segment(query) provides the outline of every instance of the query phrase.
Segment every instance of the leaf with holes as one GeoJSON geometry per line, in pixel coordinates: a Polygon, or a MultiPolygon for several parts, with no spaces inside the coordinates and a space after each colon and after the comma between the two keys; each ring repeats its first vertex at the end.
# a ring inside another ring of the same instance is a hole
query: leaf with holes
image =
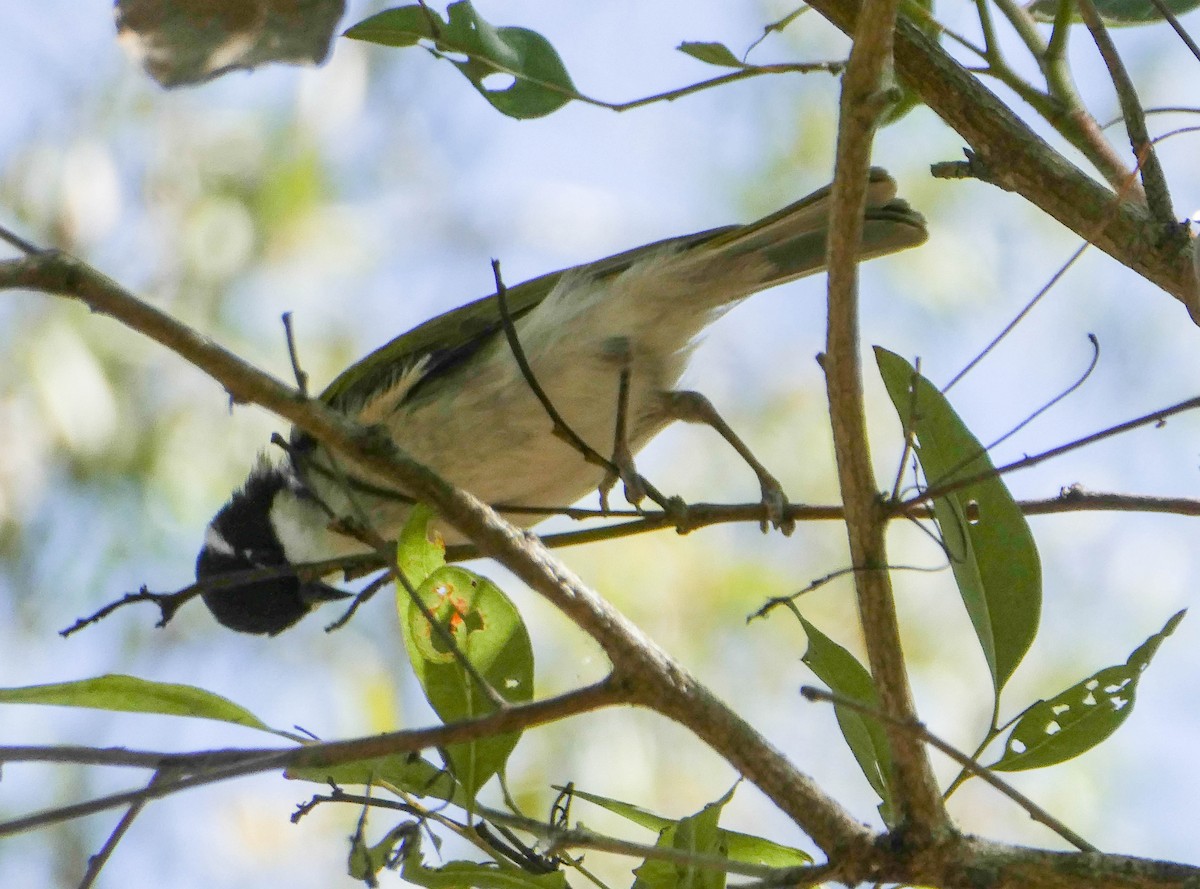
{"type": "MultiPolygon", "coordinates": [[[[825,635],[804,618],[800,618],[809,645],[801,660],[835,693],[871,708],[879,708],[878,696],[871,675],[850,652],[825,635]]],[[[865,777],[882,801],[880,812],[888,823],[894,810],[889,785],[892,768],[890,747],[883,727],[878,721],[851,709],[835,705],[835,715],[843,735],[865,777]]]]}
{"type": "MultiPolygon", "coordinates": [[[[1131,26],[1163,22],[1165,18],[1156,4],[1148,0],[1094,0],[1097,11],[1106,25],[1113,26],[1131,26]]],[[[1026,7],[1038,21],[1053,23],[1056,19],[1060,5],[1059,0],[1035,0],[1026,7]]],[[[1200,0],[1164,0],[1164,5],[1177,17],[1191,11],[1200,5],[1200,0]]],[[[1082,23],[1081,17],[1073,10],[1071,19],[1072,23],[1082,23]]]]}
{"type": "Polygon", "coordinates": [[[1022,713],[1007,739],[1003,756],[988,768],[1000,771],[1015,771],[1046,767],[1069,760],[1089,750],[1110,736],[1129,717],[1135,702],[1138,681],[1164,639],[1175,630],[1186,612],[1180,611],[1171,617],[1160,632],[1152,636],[1133,652],[1125,664],[1105,668],[1048,700],[1039,701],[1022,713]]]}
{"type": "MultiPolygon", "coordinates": [[[[512,601],[489,579],[460,567],[446,566],[432,573],[415,592],[442,630],[438,631],[404,589],[398,586],[397,596],[407,651],[415,672],[429,703],[444,722],[449,723],[480,717],[496,710],[495,705],[451,648],[452,644],[490,687],[511,703],[529,702],[533,693],[533,654],[529,634],[512,601]]],[[[471,801],[481,786],[502,769],[521,733],[515,732],[447,746],[448,767],[471,801]]]]}
{"type": "Polygon", "coordinates": [[[520,27],[495,27],[481,17],[468,0],[448,5],[446,20],[425,6],[407,6],[386,10],[355,25],[345,32],[346,37],[397,47],[424,45],[433,55],[449,60],[495,108],[508,116],[519,119],[537,118],[552,113],[576,97],[577,92],[559,55],[546,38],[534,31],[520,27]]]}
{"type": "Polygon", "coordinates": [[[901,357],[876,346],[876,359],[884,382],[907,434],[911,434],[929,488],[943,487],[959,479],[982,478],[934,500],[934,514],[957,585],[991,673],[996,698],[1034,641],[1040,619],[1042,592],[1040,560],[1028,524],[978,439],[970,432],[941,393],[901,357]]]}
{"type": "Polygon", "coordinates": [[[430,538],[430,526],[434,513],[432,509],[424,504],[416,504],[405,525],[398,540],[397,553],[397,564],[404,576],[414,587],[419,586],[435,571],[445,566],[445,546],[439,535],[434,534],[434,539],[430,538]]]}

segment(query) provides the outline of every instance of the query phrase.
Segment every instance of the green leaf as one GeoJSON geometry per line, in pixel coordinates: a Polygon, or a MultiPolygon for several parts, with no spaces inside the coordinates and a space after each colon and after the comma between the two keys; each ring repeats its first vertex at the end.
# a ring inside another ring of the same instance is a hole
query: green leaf
{"type": "MultiPolygon", "coordinates": [[[[748,864],[758,864],[774,867],[792,867],[812,863],[811,855],[801,850],[779,844],[757,836],[721,829],[720,834],[720,843],[726,850],[730,860],[748,864]]],[[[660,832],[674,824],[673,820],[649,811],[636,805],[571,788],[572,795],[601,807],[647,829],[660,832]]],[[[555,787],[561,791],[567,788],[555,787]]]]}
{"type": "Polygon", "coordinates": [[[446,565],[444,543],[441,539],[431,540],[429,534],[429,526],[434,514],[433,510],[424,504],[417,504],[405,524],[398,541],[397,550],[397,564],[410,584],[417,588],[433,573],[446,565]]]}
{"type": "MultiPolygon", "coordinates": [[[[1149,0],[1094,0],[1096,8],[1105,24],[1111,26],[1131,26],[1163,22],[1164,18],[1155,5],[1149,0]]],[[[1043,22],[1055,22],[1060,0],[1036,0],[1026,7],[1036,20],[1043,22]]],[[[1200,5],[1200,0],[1164,0],[1164,4],[1177,18],[1200,5]]],[[[1071,19],[1072,23],[1081,23],[1082,19],[1074,12],[1071,19]]]]}
{"type": "Polygon", "coordinates": [[[385,10],[360,22],[346,30],[343,36],[353,39],[394,47],[415,46],[423,39],[432,39],[445,28],[445,22],[434,11],[416,5],[385,10]]]}
{"type": "Polygon", "coordinates": [[[494,863],[480,863],[465,861],[454,861],[435,868],[427,867],[423,862],[420,852],[420,833],[410,834],[405,848],[401,876],[406,882],[431,889],[521,889],[569,889],[565,874],[561,871],[544,874],[532,874],[502,860],[494,863]]]}
{"type": "MultiPolygon", "coordinates": [[[[720,799],[705,806],[701,811],[669,825],[662,830],[656,846],[660,848],[668,848],[695,855],[728,857],[728,849],[724,846],[718,824],[722,810],[732,797],[733,788],[720,799]]],[[[636,878],[632,889],[724,889],[727,875],[724,871],[709,867],[702,867],[656,858],[647,858],[634,872],[636,878]]]]}
{"type": "Polygon", "coordinates": [[[347,868],[348,874],[354,879],[374,885],[374,877],[384,868],[392,864],[394,849],[406,841],[411,842],[416,826],[415,822],[409,821],[398,825],[388,832],[382,840],[373,846],[368,846],[360,832],[356,832],[352,839],[347,868]]]}
{"type": "Polygon", "coordinates": [[[98,709],[117,712],[135,712],[201,718],[227,722],[294,739],[296,735],[270,728],[248,710],[221,696],[193,686],[156,682],[120,674],[108,674],[100,677],[70,682],[0,689],[0,703],[44,704],[98,709]]]}
{"type": "Polygon", "coordinates": [[[324,784],[332,782],[338,785],[362,785],[379,786],[421,797],[431,797],[464,806],[471,804],[448,771],[439,768],[414,752],[396,754],[329,766],[308,766],[288,768],[284,774],[286,778],[324,784]]]}
{"type": "Polygon", "coordinates": [[[545,116],[561,108],[578,94],[560,57],[546,38],[534,31],[520,27],[495,27],[482,18],[468,0],[449,4],[446,21],[426,7],[409,6],[388,10],[360,22],[345,33],[347,37],[397,47],[424,45],[436,56],[449,60],[496,109],[513,118],[526,119],[545,116]],[[494,83],[497,77],[512,80],[499,87],[494,83]]]}
{"type": "Polygon", "coordinates": [[[963,601],[984,654],[997,698],[1033,642],[1040,619],[1042,594],[1040,559],[1025,517],[1000,478],[982,445],[961,421],[944,396],[903,358],[877,346],[875,351],[880,373],[906,430],[914,436],[917,455],[931,489],[954,481],[986,474],[984,479],[934,500],[934,515],[963,601]]]}
{"type": "MultiPolygon", "coordinates": [[[[801,660],[835,693],[874,709],[879,707],[877,693],[871,675],[850,652],[825,635],[804,618],[799,617],[808,640],[808,648],[801,660]]],[[[864,775],[883,803],[880,810],[889,824],[893,809],[890,786],[892,768],[891,753],[885,730],[878,721],[848,708],[835,705],[835,714],[842,733],[864,775]]]]}
{"type": "MultiPolygon", "coordinates": [[[[417,597],[454,641],[458,650],[490,686],[512,703],[528,702],[533,696],[533,652],[528,632],[514,605],[502,591],[488,579],[460,567],[445,566],[432,573],[417,590],[417,597]]],[[[409,657],[429,703],[444,722],[452,723],[493,713],[495,706],[455,655],[443,633],[437,632],[402,587],[398,586],[398,605],[409,657]]],[[[521,735],[517,732],[447,746],[446,752],[451,770],[469,800],[473,800],[480,787],[501,769],[521,735]]]]}
{"type": "Polygon", "coordinates": [[[677,50],[708,64],[720,67],[743,69],[750,67],[736,56],[730,49],[720,42],[683,42],[678,46],[677,50]]]}
{"type": "Polygon", "coordinates": [[[1002,757],[988,768],[1000,771],[1015,771],[1046,767],[1072,759],[1097,745],[1113,733],[1129,716],[1135,703],[1138,681],[1164,639],[1174,631],[1186,612],[1180,611],[1171,617],[1160,632],[1153,635],[1134,651],[1125,664],[1105,668],[1048,700],[1038,701],[1021,715],[1008,737],[1002,757]]]}

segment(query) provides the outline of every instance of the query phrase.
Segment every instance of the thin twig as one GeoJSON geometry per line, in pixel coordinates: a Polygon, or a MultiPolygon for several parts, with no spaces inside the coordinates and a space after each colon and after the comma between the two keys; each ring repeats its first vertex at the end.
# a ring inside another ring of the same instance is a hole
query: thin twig
{"type": "Polygon", "coordinates": [[[1047,283],[1034,295],[1009,323],[954,376],[941,390],[943,395],[947,393],[971,371],[1007,337],[1032,310],[1053,288],[1091,245],[1090,241],[1085,240],[1069,259],[1058,268],[1047,283]]]}
{"type": "Polygon", "coordinates": [[[913,505],[935,499],[993,477],[1032,467],[1053,458],[1143,426],[1152,424],[1163,425],[1169,416],[1200,408],[1200,397],[1195,397],[1165,408],[1107,428],[1067,443],[998,467],[994,472],[987,471],[940,485],[933,486],[919,495],[894,506],[895,512],[903,512],[913,505]]]}
{"type": "MultiPolygon", "coordinates": [[[[132,802],[99,851],[89,858],[87,869],[79,885],[79,889],[90,889],[98,878],[103,868],[134,821],[148,802],[148,797],[132,802]]],[[[156,771],[147,786],[154,786],[164,780],[164,772],[156,771]]]]}
{"type": "MultiPolygon", "coordinates": [[[[499,260],[493,259],[491,263],[496,287],[497,304],[501,317],[503,330],[511,352],[525,382],[553,424],[554,434],[563,439],[580,453],[586,461],[604,469],[607,476],[614,475],[620,478],[620,472],[615,463],[602,455],[589,445],[565,420],[555,406],[533,372],[519,338],[507,301],[507,288],[502,279],[499,260]]],[[[667,512],[672,505],[671,501],[644,478],[639,478],[639,482],[644,491],[655,503],[667,512]]]]}
{"type": "MultiPolygon", "coordinates": [[[[1098,363],[1100,352],[1098,339],[1094,334],[1088,333],[1088,339],[1093,347],[1093,354],[1088,366],[1083,372],[1072,384],[1036,409],[1024,418],[1020,422],[987,445],[984,449],[988,453],[1019,432],[1040,416],[1076,391],[1084,384],[1094,371],[1098,363]]],[[[959,469],[957,467],[947,474],[951,475],[959,469]]]]}
{"type": "Polygon", "coordinates": [[[1165,175],[1149,137],[1143,109],[1132,80],[1092,0],[1075,0],[1078,9],[1108,70],[1119,100],[1134,156],[1138,159],[1145,196],[1151,215],[1165,226],[1174,225],[1177,221],[1173,208],[1165,175]]]}
{"type": "Polygon", "coordinates": [[[24,239],[6,227],[0,225],[0,239],[17,249],[19,251],[29,256],[35,255],[41,250],[37,246],[24,239]]]}
{"type": "Polygon", "coordinates": [[[1183,27],[1174,13],[1163,0],[1149,0],[1156,9],[1170,25],[1196,59],[1200,62],[1200,47],[1187,31],[1183,27]]]}
{"type": "Polygon", "coordinates": [[[283,313],[281,317],[285,332],[286,344],[293,373],[297,388],[303,397],[308,397],[308,391],[307,387],[308,379],[307,373],[303,371],[299,361],[298,352],[294,333],[292,312],[288,311],[283,313]]]}
{"type": "Polygon", "coordinates": [[[844,707],[899,728],[938,750],[963,768],[984,781],[1012,800],[1029,814],[1032,819],[1041,823],[1083,852],[1096,852],[1100,851],[1044,809],[1001,779],[991,770],[979,764],[931,732],[924,724],[917,720],[897,718],[852,698],[810,686],[806,686],[801,689],[802,696],[811,701],[831,703],[838,707],[844,707]]]}

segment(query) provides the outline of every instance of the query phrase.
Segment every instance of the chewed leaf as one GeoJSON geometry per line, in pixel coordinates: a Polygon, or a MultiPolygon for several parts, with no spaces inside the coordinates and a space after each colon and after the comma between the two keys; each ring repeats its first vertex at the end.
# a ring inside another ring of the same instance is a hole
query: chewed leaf
{"type": "Polygon", "coordinates": [[[0,703],[45,704],[106,710],[118,712],[135,712],[201,718],[227,722],[291,738],[297,736],[269,727],[248,710],[221,696],[194,686],[157,682],[120,674],[109,674],[93,678],[70,682],[0,689],[0,703]]]}
{"type": "MultiPolygon", "coordinates": [[[[879,706],[876,690],[870,674],[850,652],[822,633],[802,616],[801,622],[808,639],[808,648],[801,660],[836,693],[872,708],[879,706]]],[[[892,770],[890,749],[884,729],[879,722],[849,708],[835,705],[835,715],[844,737],[863,773],[884,804],[881,810],[885,816],[893,810],[889,783],[892,770]]]]}
{"type": "MultiPolygon", "coordinates": [[[[408,655],[430,705],[444,722],[451,723],[482,716],[496,710],[492,701],[456,655],[455,648],[491,688],[511,703],[527,703],[533,696],[533,654],[529,634],[512,601],[489,579],[463,568],[446,566],[432,573],[417,590],[417,597],[439,626],[433,626],[420,606],[399,586],[397,594],[408,655]]],[[[502,768],[519,738],[518,732],[447,746],[450,769],[470,801],[485,783],[502,768]]]]}
{"type": "Polygon", "coordinates": [[[1040,559],[1028,524],[978,439],[970,432],[941,393],[901,357],[876,346],[876,359],[884,382],[905,429],[914,437],[916,451],[930,488],[944,486],[960,479],[981,478],[934,500],[934,514],[960,594],[989,667],[997,697],[1029,649],[1039,626],[1042,596],[1040,559]]]}
{"type": "Polygon", "coordinates": [[[431,540],[429,536],[429,527],[434,514],[432,509],[423,504],[417,504],[406,522],[399,539],[397,547],[397,564],[407,581],[414,586],[420,586],[428,576],[446,564],[444,543],[439,538],[431,540]]]}
{"type": "Polygon", "coordinates": [[[1105,668],[1050,699],[1037,702],[1021,715],[1006,741],[1004,755],[989,768],[1001,771],[1018,771],[1055,765],[1080,755],[1106,739],[1127,719],[1133,708],[1139,679],[1164,639],[1175,630],[1186,612],[1180,611],[1170,618],[1162,630],[1149,638],[1133,652],[1125,664],[1105,668]]]}
{"type": "Polygon", "coordinates": [[[576,91],[562,60],[550,42],[539,33],[520,27],[495,27],[481,17],[468,0],[449,4],[445,20],[426,6],[405,6],[384,11],[357,24],[345,32],[347,37],[397,47],[423,45],[435,55],[451,62],[496,109],[513,118],[524,119],[545,116],[557,110],[575,97],[576,91]]]}

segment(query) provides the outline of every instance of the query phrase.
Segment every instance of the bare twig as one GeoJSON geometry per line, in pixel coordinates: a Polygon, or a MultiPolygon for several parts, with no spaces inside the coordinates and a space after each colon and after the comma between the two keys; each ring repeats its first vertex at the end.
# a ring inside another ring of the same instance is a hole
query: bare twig
{"type": "Polygon", "coordinates": [[[1071,256],[1071,257],[1058,268],[1047,283],[1028,301],[1011,321],[952,378],[941,390],[944,395],[959,382],[1002,342],[1051,290],[1091,245],[1090,241],[1085,241],[1071,256]]]}
{"type": "Polygon", "coordinates": [[[903,512],[916,503],[925,502],[967,487],[992,477],[1031,467],[1064,454],[1146,425],[1162,425],[1169,416],[1200,408],[1200,397],[1195,397],[1171,406],[1107,428],[1067,443],[998,467],[994,473],[987,471],[931,487],[917,496],[894,506],[896,511],[903,512]]]}
{"type": "Polygon", "coordinates": [[[981,765],[931,732],[924,724],[918,721],[897,719],[857,700],[815,687],[806,686],[801,689],[801,694],[810,701],[821,701],[848,708],[867,716],[895,726],[910,733],[916,738],[938,750],[964,769],[987,783],[1013,801],[1028,813],[1032,819],[1041,823],[1082,851],[1099,852],[1097,848],[1085,840],[1058,819],[1000,778],[991,770],[981,765]]]}
{"type": "MultiPolygon", "coordinates": [[[[119,843],[149,800],[144,798],[132,803],[124,814],[99,851],[89,858],[86,871],[79,885],[79,889],[90,889],[98,878],[103,868],[119,843]]],[[[164,780],[164,772],[158,771],[152,777],[148,786],[154,786],[164,780]]]]}
{"type": "Polygon", "coordinates": [[[1076,5],[1108,70],[1117,94],[1134,155],[1138,159],[1145,196],[1151,215],[1165,226],[1170,226],[1178,222],[1173,209],[1165,174],[1150,141],[1146,126],[1145,115],[1132,80],[1092,0],[1076,0],[1076,5]]]}
{"type": "Polygon", "coordinates": [[[1171,26],[1196,59],[1200,62],[1200,47],[1187,31],[1183,28],[1177,17],[1164,0],[1149,0],[1156,9],[1171,26]]]}

